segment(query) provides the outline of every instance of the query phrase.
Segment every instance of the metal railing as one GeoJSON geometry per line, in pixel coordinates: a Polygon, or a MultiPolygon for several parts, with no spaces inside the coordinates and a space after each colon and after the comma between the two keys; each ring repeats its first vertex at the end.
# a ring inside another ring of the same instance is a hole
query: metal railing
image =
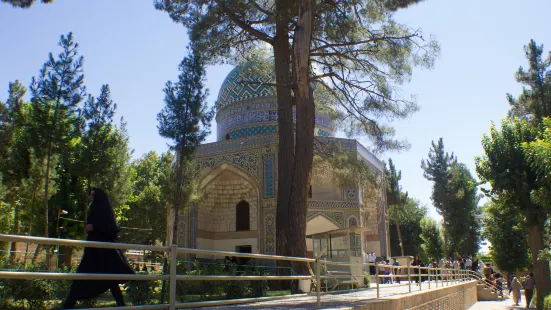
{"type": "MultiPolygon", "coordinates": [[[[254,254],[182,248],[175,245],[167,246],[156,246],[133,244],[98,242],[75,240],[0,234],[0,241],[76,247],[85,247],[130,250],[142,250],[167,253],[170,267],[169,275],[144,274],[146,275],[71,273],[10,271],[0,271],[0,278],[33,280],[37,279],[60,280],[123,280],[140,281],[169,280],[168,304],[136,306],[126,307],[128,309],[168,309],[216,306],[249,303],[309,296],[315,296],[317,307],[321,307],[321,296],[325,294],[350,292],[355,291],[353,283],[362,283],[365,276],[375,277],[376,287],[376,298],[380,298],[380,290],[387,286],[381,286],[380,280],[387,278],[407,278],[410,293],[412,291],[411,282],[418,278],[420,291],[422,287],[422,282],[426,278],[430,290],[432,282],[437,287],[443,287],[471,279],[473,275],[466,270],[410,266],[394,266],[375,263],[350,263],[338,262],[321,259],[321,255],[315,258],[294,257],[260,254],[254,254]],[[176,303],[177,281],[190,281],[210,281],[293,280],[307,280],[314,284],[315,292],[268,297],[176,303]],[[189,254],[224,257],[228,256],[235,257],[282,261],[301,262],[309,264],[315,264],[315,270],[306,275],[275,276],[271,275],[181,275],[177,274],[177,261],[178,254],[189,254]],[[376,271],[374,275],[353,275],[352,273],[341,275],[321,274],[321,265],[337,265],[355,267],[361,267],[362,271],[374,267],[376,271]],[[328,281],[330,279],[336,281],[347,279],[352,288],[348,290],[329,291],[321,292],[322,280],[328,281]],[[386,275],[380,274],[380,268],[395,270],[405,268],[407,274],[394,274],[386,275]],[[412,273],[412,269],[417,269],[420,273],[412,273]]],[[[397,284],[389,287],[401,286],[397,284]]],[[[120,309],[124,307],[118,307],[113,309],[120,309]]]]}

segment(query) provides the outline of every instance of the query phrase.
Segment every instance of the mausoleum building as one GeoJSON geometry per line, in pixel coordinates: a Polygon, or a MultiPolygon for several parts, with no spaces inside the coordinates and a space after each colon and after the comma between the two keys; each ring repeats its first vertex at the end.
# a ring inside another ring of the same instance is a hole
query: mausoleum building
{"type": "MultiPolygon", "coordinates": [[[[277,104],[275,87],[257,82],[274,83],[274,75],[248,62],[233,69],[225,79],[220,89],[216,103],[217,142],[200,145],[196,153],[196,158],[200,168],[199,187],[203,197],[200,203],[179,214],[178,239],[179,246],[201,249],[276,254],[277,139],[277,104]]],[[[385,185],[378,186],[376,195],[365,195],[366,191],[357,184],[339,186],[331,179],[323,180],[314,173],[307,213],[307,235],[351,227],[363,227],[362,232],[353,237],[362,252],[374,252],[379,256],[389,256],[389,241],[385,185]]],[[[367,163],[378,179],[384,184],[384,164],[356,140],[336,138],[334,126],[329,115],[318,113],[315,120],[315,134],[320,141],[338,143],[367,163]]],[[[312,240],[307,240],[309,255],[313,249],[312,240]]]]}

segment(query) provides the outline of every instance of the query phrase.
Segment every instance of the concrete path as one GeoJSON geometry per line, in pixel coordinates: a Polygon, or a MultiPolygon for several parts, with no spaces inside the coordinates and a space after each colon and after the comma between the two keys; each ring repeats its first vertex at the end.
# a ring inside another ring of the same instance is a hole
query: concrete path
{"type": "MultiPolygon", "coordinates": [[[[289,309],[316,309],[316,296],[309,296],[307,297],[302,297],[289,299],[268,301],[249,304],[202,308],[200,309],[220,309],[225,310],[236,309],[280,309],[284,310],[289,309]]],[[[322,309],[352,309],[354,305],[363,301],[376,298],[376,289],[374,284],[370,289],[350,293],[340,294],[334,294],[322,295],[321,302],[322,309]]],[[[380,285],[380,297],[386,297],[395,295],[408,294],[409,291],[407,283],[405,284],[380,285]]],[[[414,283],[411,286],[412,292],[419,291],[419,286],[414,283]]],[[[422,290],[428,290],[428,283],[423,283],[422,290]]],[[[435,283],[431,282],[431,288],[436,288],[435,283]]],[[[438,287],[441,287],[440,282],[438,287]]]]}
{"type": "MultiPolygon", "coordinates": [[[[524,294],[524,291],[521,291],[522,296],[521,297],[521,301],[518,306],[515,306],[512,298],[507,299],[498,301],[479,301],[468,310],[498,310],[521,309],[526,309],[526,302],[524,294]]],[[[531,309],[535,309],[535,305],[533,303],[531,309]]]]}

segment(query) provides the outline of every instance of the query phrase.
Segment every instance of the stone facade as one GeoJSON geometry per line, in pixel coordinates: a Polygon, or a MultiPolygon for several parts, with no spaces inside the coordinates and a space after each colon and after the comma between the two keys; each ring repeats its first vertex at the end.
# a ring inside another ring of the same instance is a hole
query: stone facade
{"type": "MultiPolygon", "coordinates": [[[[201,145],[196,152],[197,164],[200,170],[200,188],[203,198],[198,205],[183,213],[178,228],[180,245],[214,250],[243,251],[271,254],[276,254],[276,232],[277,156],[277,112],[275,92],[270,86],[254,84],[243,86],[239,81],[273,82],[273,74],[260,71],[247,64],[234,69],[226,78],[219,93],[217,104],[218,142],[201,145]],[[237,229],[239,221],[237,207],[239,203],[248,205],[248,229],[244,232],[237,229]]],[[[386,211],[386,198],[383,188],[363,189],[354,184],[344,187],[335,184],[333,180],[317,180],[317,175],[313,175],[312,196],[308,201],[307,231],[319,232],[355,226],[370,228],[363,238],[362,251],[373,251],[382,256],[388,256],[388,241],[386,211]]],[[[316,118],[316,129],[317,141],[336,143],[348,151],[353,152],[369,166],[381,181],[384,174],[384,165],[355,140],[332,138],[334,127],[328,115],[318,114],[316,118]]]]}

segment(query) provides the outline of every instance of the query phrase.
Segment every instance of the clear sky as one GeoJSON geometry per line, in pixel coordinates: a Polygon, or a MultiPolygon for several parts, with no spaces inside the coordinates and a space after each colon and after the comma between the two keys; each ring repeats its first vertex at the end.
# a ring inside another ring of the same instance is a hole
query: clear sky
{"type": "MultiPolygon", "coordinates": [[[[490,121],[499,122],[509,108],[505,98],[507,91],[517,95],[521,87],[514,81],[514,73],[520,65],[527,65],[522,48],[532,38],[551,47],[551,34],[549,27],[550,2],[546,0],[477,0],[455,1],[427,0],[421,4],[398,13],[395,19],[414,28],[421,28],[426,36],[434,34],[441,45],[441,54],[433,70],[415,70],[411,83],[402,87],[404,95],[416,94],[422,110],[408,120],[396,123],[397,135],[407,138],[412,145],[411,149],[400,154],[383,154],[382,159],[392,157],[403,176],[402,185],[410,194],[430,206],[431,183],[424,179],[420,165],[421,159],[427,156],[431,141],[443,136],[446,149],[453,152],[474,171],[474,158],[482,152],[480,141],[483,134],[489,131],[490,121]]],[[[85,58],[85,82],[90,93],[97,96],[102,84],[110,84],[114,101],[118,104],[118,116],[123,116],[128,124],[131,144],[136,158],[151,150],[162,152],[167,150],[167,142],[158,135],[156,116],[163,106],[162,88],[167,80],[176,78],[178,65],[184,55],[187,42],[186,31],[182,26],[172,22],[166,13],[154,10],[151,0],[57,0],[51,5],[38,4],[25,11],[0,2],[0,98],[6,99],[8,82],[18,79],[28,86],[32,76],[36,75],[50,52],[58,53],[57,44],[60,35],[72,31],[81,47],[80,52],[85,58]]],[[[226,65],[209,67],[207,74],[207,86],[210,90],[209,104],[213,103],[223,80],[232,67],[226,65]]],[[[430,215],[437,217],[435,210],[430,208],[430,215]]],[[[215,136],[211,135],[208,141],[215,141],[215,136]]]]}

